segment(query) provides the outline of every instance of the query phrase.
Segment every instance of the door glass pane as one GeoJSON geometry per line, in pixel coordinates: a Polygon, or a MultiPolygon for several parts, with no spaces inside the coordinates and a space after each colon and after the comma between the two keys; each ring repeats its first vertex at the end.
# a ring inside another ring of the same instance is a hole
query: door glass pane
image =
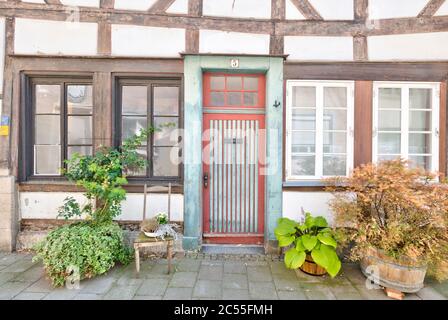
{"type": "Polygon", "coordinates": [[[344,132],[324,132],[323,137],[323,152],[326,153],[345,153],[346,151],[346,133],[344,132]]]}
{"type": "Polygon", "coordinates": [[[67,127],[68,136],[67,138],[68,144],[92,144],[92,116],[68,116],[68,129],[67,127]]]}
{"type": "Polygon", "coordinates": [[[294,155],[292,158],[291,169],[292,167],[292,175],[309,176],[314,176],[315,174],[315,156],[313,155],[303,155],[298,156],[294,155]]]}
{"type": "Polygon", "coordinates": [[[378,114],[378,129],[381,131],[401,131],[401,111],[389,110],[380,110],[378,114]]]}
{"type": "Polygon", "coordinates": [[[56,114],[60,113],[60,103],[61,99],[60,94],[60,85],[35,85],[35,96],[36,112],[37,114],[42,113],[51,113],[56,114]]]}
{"type": "Polygon", "coordinates": [[[314,87],[306,87],[294,86],[292,89],[292,107],[305,107],[312,108],[316,107],[316,88],[314,87]]]}
{"type": "Polygon", "coordinates": [[[92,147],[90,146],[68,146],[67,149],[67,156],[69,160],[75,153],[78,153],[82,155],[92,155],[92,147]]]}
{"type": "Polygon", "coordinates": [[[154,103],[154,115],[173,115],[177,116],[179,112],[179,87],[154,87],[154,93],[153,91],[154,97],[153,99],[154,103]]]}
{"type": "Polygon", "coordinates": [[[146,115],[148,111],[147,110],[147,86],[122,86],[122,115],[146,115]]]}
{"type": "Polygon", "coordinates": [[[224,90],[225,88],[225,77],[223,76],[211,76],[210,79],[210,84],[211,90],[224,90]]]}
{"type": "Polygon", "coordinates": [[[379,88],[379,108],[395,108],[400,109],[401,107],[401,89],[399,88],[379,88]]]}
{"type": "Polygon", "coordinates": [[[231,77],[227,77],[227,90],[242,90],[242,77],[230,76],[231,77]]]}
{"type": "Polygon", "coordinates": [[[346,108],[347,106],[347,88],[343,87],[324,87],[324,107],[346,108]]]}
{"type": "Polygon", "coordinates": [[[255,77],[244,77],[244,90],[249,90],[254,91],[258,90],[259,80],[259,78],[255,77]]]}
{"type": "Polygon", "coordinates": [[[328,156],[328,155],[323,157],[323,175],[326,176],[345,176],[346,174],[346,156],[344,155],[334,155],[328,156]]]}
{"type": "Polygon", "coordinates": [[[92,114],[92,109],[93,105],[92,98],[92,85],[67,85],[67,106],[69,114],[92,114]]]}
{"type": "Polygon", "coordinates": [[[258,96],[256,92],[245,92],[244,95],[244,105],[247,106],[257,106],[258,104],[258,96]]]}
{"type": "Polygon", "coordinates": [[[160,146],[170,146],[176,144],[178,141],[178,117],[154,117],[154,123],[155,127],[161,130],[154,133],[154,144],[160,146]]]}
{"type": "Polygon", "coordinates": [[[125,116],[127,117],[122,117],[122,139],[124,140],[136,134],[140,133],[140,131],[146,129],[147,127],[147,118],[145,117],[133,117],[125,116]]]}
{"type": "Polygon", "coordinates": [[[412,111],[411,109],[409,116],[409,123],[410,127],[409,130],[412,131],[431,131],[431,112],[425,111],[412,111]]]}
{"type": "Polygon", "coordinates": [[[175,147],[153,147],[153,176],[178,176],[179,172],[178,173],[179,148],[175,147]]]}
{"type": "Polygon", "coordinates": [[[323,123],[324,129],[325,130],[347,130],[347,111],[345,110],[333,109],[324,109],[323,123]]]}
{"type": "Polygon", "coordinates": [[[412,88],[409,90],[410,108],[413,109],[431,109],[432,105],[432,89],[426,88],[412,88]]]}
{"type": "Polygon", "coordinates": [[[412,154],[427,154],[431,153],[431,134],[417,133],[410,133],[409,136],[409,153],[412,154]]]}
{"type": "Polygon", "coordinates": [[[50,144],[48,145],[60,144],[60,115],[35,115],[35,143],[38,144],[50,144]]]}
{"type": "Polygon", "coordinates": [[[35,153],[35,162],[34,166],[35,170],[35,174],[46,175],[60,175],[60,169],[61,165],[60,156],[61,150],[59,145],[35,145],[34,151],[35,153]]]}
{"type": "Polygon", "coordinates": [[[400,154],[401,152],[401,134],[399,133],[378,133],[378,153],[383,154],[400,154]]]}
{"type": "Polygon", "coordinates": [[[227,95],[227,104],[231,106],[241,106],[242,104],[241,98],[242,96],[240,92],[229,92],[227,95]]]}
{"type": "Polygon", "coordinates": [[[313,132],[293,132],[292,135],[292,152],[295,153],[314,153],[315,151],[315,133],[313,132]]]}
{"type": "Polygon", "coordinates": [[[314,130],[316,125],[316,111],[312,109],[298,109],[296,108],[292,110],[292,129],[305,130],[314,130]]]}
{"type": "Polygon", "coordinates": [[[212,106],[224,106],[225,102],[224,98],[225,94],[224,92],[211,92],[210,95],[210,102],[212,106]]]}
{"type": "Polygon", "coordinates": [[[409,159],[409,163],[411,167],[418,167],[423,168],[428,171],[431,171],[431,156],[410,156],[409,159]]]}

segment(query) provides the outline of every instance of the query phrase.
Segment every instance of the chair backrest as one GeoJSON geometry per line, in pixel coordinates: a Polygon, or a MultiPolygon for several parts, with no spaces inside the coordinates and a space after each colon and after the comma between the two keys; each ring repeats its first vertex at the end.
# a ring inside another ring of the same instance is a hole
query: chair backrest
{"type": "Polygon", "coordinates": [[[162,192],[167,192],[168,194],[167,212],[168,216],[168,222],[172,221],[171,220],[171,200],[172,186],[170,182],[167,186],[158,185],[154,186],[150,186],[148,187],[146,183],[144,186],[144,190],[143,211],[143,221],[146,220],[146,216],[147,198],[147,193],[155,192],[159,193],[162,192]]]}

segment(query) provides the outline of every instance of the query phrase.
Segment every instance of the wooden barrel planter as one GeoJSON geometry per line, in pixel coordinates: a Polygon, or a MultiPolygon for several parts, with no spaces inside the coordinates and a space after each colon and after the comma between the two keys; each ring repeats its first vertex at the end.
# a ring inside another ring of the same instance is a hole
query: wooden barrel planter
{"type": "Polygon", "coordinates": [[[398,261],[388,256],[383,251],[372,248],[368,250],[366,256],[361,261],[360,265],[363,273],[366,277],[372,280],[377,284],[385,288],[389,288],[397,290],[401,292],[412,293],[419,291],[424,285],[424,280],[428,266],[417,263],[411,259],[403,258],[398,261]]]}
{"type": "Polygon", "coordinates": [[[321,276],[327,274],[326,270],[322,267],[316,264],[311,256],[312,255],[307,255],[305,261],[301,267],[300,266],[300,270],[307,274],[314,276],[321,276]]]}

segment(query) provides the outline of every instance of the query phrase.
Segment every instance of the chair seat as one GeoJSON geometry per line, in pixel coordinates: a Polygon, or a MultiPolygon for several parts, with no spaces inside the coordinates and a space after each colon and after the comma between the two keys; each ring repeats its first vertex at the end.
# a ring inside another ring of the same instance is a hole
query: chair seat
{"type": "Polygon", "coordinates": [[[155,237],[150,237],[146,236],[143,232],[140,232],[139,236],[135,239],[134,243],[151,243],[164,242],[173,241],[174,239],[173,237],[169,236],[164,237],[164,239],[163,239],[159,237],[153,238],[155,237]]]}

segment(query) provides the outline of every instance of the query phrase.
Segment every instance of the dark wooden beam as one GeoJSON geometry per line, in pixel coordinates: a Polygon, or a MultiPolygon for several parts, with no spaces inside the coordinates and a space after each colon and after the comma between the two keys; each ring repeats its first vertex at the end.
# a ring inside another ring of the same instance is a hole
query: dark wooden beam
{"type": "Polygon", "coordinates": [[[354,0],[354,19],[358,21],[366,21],[368,17],[368,0],[354,0]]]}
{"type": "Polygon", "coordinates": [[[355,167],[372,162],[372,95],[373,81],[355,81],[355,90],[354,131],[354,167],[355,167]]]}
{"type": "Polygon", "coordinates": [[[353,56],[355,61],[367,61],[368,59],[368,50],[367,37],[363,36],[354,36],[353,39],[353,56]]]}
{"type": "Polygon", "coordinates": [[[55,5],[61,5],[61,4],[60,0],[44,0],[46,4],[55,5]]]}
{"type": "Polygon", "coordinates": [[[148,11],[151,13],[165,13],[168,8],[173,4],[175,0],[158,0],[150,7],[148,11]]]}
{"type": "MultiPolygon", "coordinates": [[[[281,21],[285,20],[285,14],[286,16],[285,7],[285,0],[271,0],[271,19],[274,21],[281,21]]],[[[271,34],[270,39],[270,54],[276,55],[280,53],[280,55],[284,53],[284,36],[276,34],[276,30],[274,28],[274,34],[271,34]]]]}
{"type": "Polygon", "coordinates": [[[294,5],[302,14],[306,19],[311,20],[323,20],[322,16],[318,13],[316,9],[310,4],[308,0],[290,0],[294,5]]]}
{"type": "Polygon", "coordinates": [[[186,53],[199,53],[199,30],[197,29],[187,29],[186,32],[186,53]]]}
{"type": "Polygon", "coordinates": [[[112,146],[113,142],[112,137],[112,86],[112,76],[111,72],[96,72],[93,77],[93,86],[100,89],[94,91],[93,101],[95,106],[93,115],[94,131],[94,150],[98,150],[102,146],[112,146]]]}
{"type": "Polygon", "coordinates": [[[98,24],[97,50],[98,54],[103,55],[110,55],[111,53],[111,24],[107,22],[103,21],[99,21],[98,24]]]}
{"type": "Polygon", "coordinates": [[[202,16],[203,8],[203,0],[188,0],[188,14],[191,16],[198,17],[202,16]]]}
{"type": "Polygon", "coordinates": [[[440,108],[439,113],[440,111],[439,118],[439,170],[444,178],[447,176],[447,164],[448,166],[447,159],[447,135],[446,137],[448,123],[447,122],[447,81],[443,81],[440,85],[440,108]]]}
{"type": "Polygon", "coordinates": [[[271,19],[274,20],[284,20],[285,18],[285,0],[271,0],[271,19]]]}
{"type": "Polygon", "coordinates": [[[100,8],[107,9],[112,9],[114,8],[114,4],[115,0],[100,0],[100,8]]]}
{"type": "Polygon", "coordinates": [[[427,4],[421,11],[418,15],[418,17],[432,17],[442,5],[445,1],[446,0],[430,0],[427,4]]]}
{"type": "Polygon", "coordinates": [[[284,54],[284,37],[282,36],[271,35],[270,38],[270,54],[273,55],[280,55],[284,54]]]}

